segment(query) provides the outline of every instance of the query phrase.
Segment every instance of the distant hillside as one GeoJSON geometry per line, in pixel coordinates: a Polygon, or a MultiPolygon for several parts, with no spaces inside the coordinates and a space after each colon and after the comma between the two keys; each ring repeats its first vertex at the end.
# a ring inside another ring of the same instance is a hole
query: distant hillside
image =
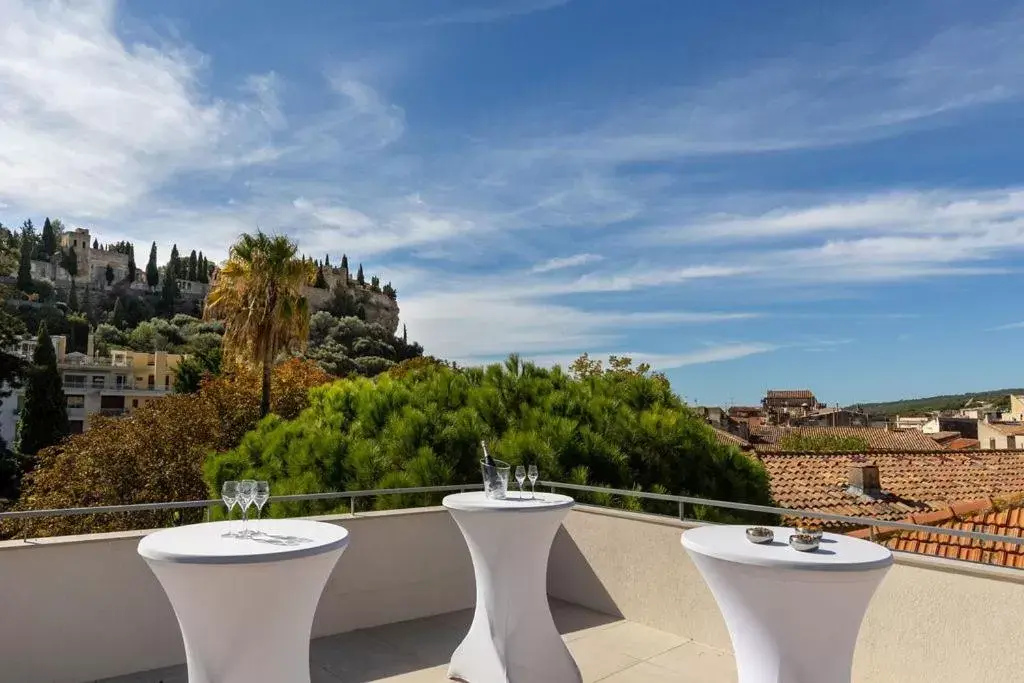
{"type": "Polygon", "coordinates": [[[947,395],[941,395],[886,402],[855,404],[870,414],[891,416],[897,414],[905,416],[922,415],[935,411],[952,410],[963,407],[967,401],[973,399],[978,402],[984,403],[991,402],[1000,408],[1009,408],[1009,394],[1024,394],[1024,388],[1008,388],[981,392],[947,395]]]}

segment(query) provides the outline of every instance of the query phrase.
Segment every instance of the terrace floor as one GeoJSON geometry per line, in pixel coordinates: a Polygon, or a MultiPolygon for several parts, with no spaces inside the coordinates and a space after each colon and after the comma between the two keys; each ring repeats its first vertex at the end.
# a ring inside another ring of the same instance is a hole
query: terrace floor
{"type": "MultiPolygon", "coordinates": [[[[732,683],[737,679],[732,654],[638,624],[602,614],[552,599],[551,605],[556,624],[580,668],[585,683],[661,683],[732,683]]],[[[467,630],[472,617],[472,610],[465,610],[417,620],[391,624],[313,640],[311,646],[311,683],[444,683],[447,679],[447,662],[467,630]]],[[[179,666],[106,679],[97,683],[187,683],[186,667],[179,666]]]]}

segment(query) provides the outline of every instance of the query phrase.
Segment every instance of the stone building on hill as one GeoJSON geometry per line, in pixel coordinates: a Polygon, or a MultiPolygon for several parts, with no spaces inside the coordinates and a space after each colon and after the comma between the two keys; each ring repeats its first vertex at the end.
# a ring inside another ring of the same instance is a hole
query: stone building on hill
{"type": "Polygon", "coordinates": [[[801,389],[799,390],[768,390],[762,401],[762,406],[765,417],[768,424],[787,424],[794,418],[801,418],[824,407],[819,403],[811,390],[801,389]]]}

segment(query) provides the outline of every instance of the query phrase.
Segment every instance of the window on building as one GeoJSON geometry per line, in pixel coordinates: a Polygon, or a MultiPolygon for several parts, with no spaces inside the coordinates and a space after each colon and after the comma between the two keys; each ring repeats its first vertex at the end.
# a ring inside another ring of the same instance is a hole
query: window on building
{"type": "Polygon", "coordinates": [[[67,387],[73,387],[84,388],[86,380],[86,376],[82,375],[66,374],[64,377],[64,385],[67,387]]]}
{"type": "Polygon", "coordinates": [[[1016,449],[1016,445],[1015,438],[1014,436],[1008,436],[1007,439],[1007,448],[1010,449],[1016,449]]]}
{"type": "Polygon", "coordinates": [[[155,386],[155,377],[152,373],[148,377],[148,388],[152,390],[155,386]]]}
{"type": "Polygon", "coordinates": [[[91,379],[91,384],[93,388],[103,388],[105,385],[105,376],[99,375],[94,375],[91,379]]]}
{"type": "Polygon", "coordinates": [[[139,405],[139,400],[137,399],[133,399],[132,402],[132,406],[133,408],[137,408],[139,405]]]}
{"type": "Polygon", "coordinates": [[[67,395],[67,408],[84,408],[84,396],[80,395],[67,395]]]}
{"type": "Polygon", "coordinates": [[[997,448],[996,443],[996,439],[994,438],[990,438],[989,441],[989,449],[994,450],[997,448]]]}
{"type": "Polygon", "coordinates": [[[164,385],[165,389],[169,389],[170,385],[170,377],[169,375],[165,375],[164,379],[165,379],[164,385]]]}
{"type": "Polygon", "coordinates": [[[82,433],[84,430],[84,421],[80,420],[69,420],[70,433],[75,434],[82,433]]]}

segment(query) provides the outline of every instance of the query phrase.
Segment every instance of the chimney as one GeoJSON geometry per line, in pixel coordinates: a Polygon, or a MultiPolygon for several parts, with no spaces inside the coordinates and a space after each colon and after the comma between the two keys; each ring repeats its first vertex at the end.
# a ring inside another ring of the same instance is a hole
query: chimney
{"type": "Polygon", "coordinates": [[[848,478],[849,484],[849,491],[858,495],[865,495],[876,497],[880,495],[881,491],[879,470],[876,465],[869,463],[855,463],[850,466],[848,478]]]}

